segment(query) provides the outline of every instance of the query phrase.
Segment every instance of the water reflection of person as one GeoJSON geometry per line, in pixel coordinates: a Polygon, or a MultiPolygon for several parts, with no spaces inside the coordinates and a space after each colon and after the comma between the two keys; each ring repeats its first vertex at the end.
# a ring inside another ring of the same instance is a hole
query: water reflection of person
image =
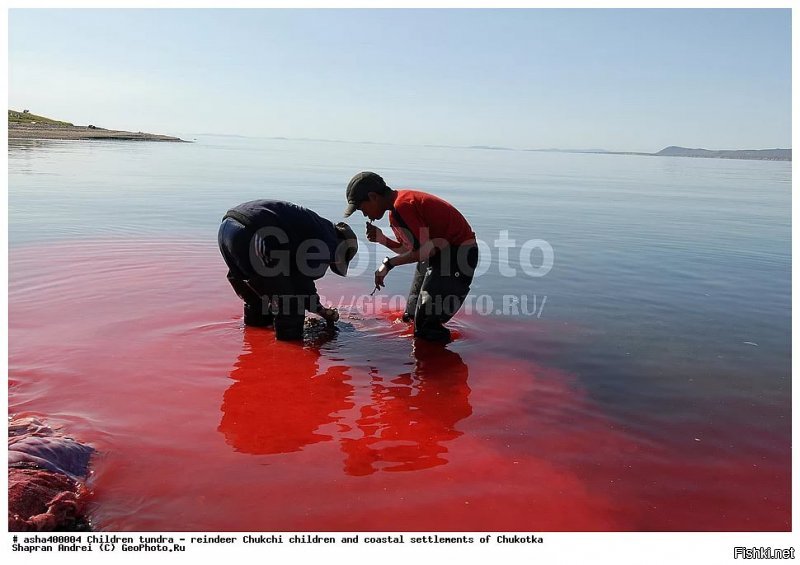
{"type": "Polygon", "coordinates": [[[330,435],[318,433],[320,427],[340,420],[337,414],[352,408],[353,387],[347,382],[350,378],[342,367],[333,367],[321,374],[319,367],[319,351],[315,348],[301,347],[294,343],[276,340],[273,332],[245,327],[243,350],[230,376],[234,382],[224,393],[222,408],[223,415],[218,429],[236,451],[252,454],[272,454],[299,451],[305,446],[333,439],[330,435]]]}
{"type": "Polygon", "coordinates": [[[438,345],[416,340],[414,348],[415,367],[413,372],[401,374],[389,380],[377,370],[372,371],[371,404],[362,407],[355,426],[363,435],[358,439],[343,438],[340,443],[346,456],[344,469],[347,474],[358,476],[371,474],[379,470],[394,472],[422,470],[446,464],[448,460],[443,456],[448,450],[444,444],[462,435],[455,425],[473,413],[469,403],[468,368],[458,354],[438,345]]]}

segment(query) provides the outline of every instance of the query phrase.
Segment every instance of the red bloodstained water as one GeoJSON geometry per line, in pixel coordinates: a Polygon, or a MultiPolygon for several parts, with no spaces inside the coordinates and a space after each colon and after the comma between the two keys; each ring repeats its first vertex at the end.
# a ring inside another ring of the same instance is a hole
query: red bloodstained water
{"type": "MultiPolygon", "coordinates": [[[[542,347],[548,327],[512,319],[459,314],[452,323],[457,339],[447,347],[415,341],[397,310],[371,309],[369,300],[344,313],[335,334],[313,326],[303,343],[277,342],[271,329],[243,328],[240,303],[225,280],[225,268],[215,248],[191,241],[168,244],[143,240],[19,247],[11,250],[9,301],[9,412],[42,416],[98,450],[89,487],[93,490],[92,521],[99,531],[458,531],[789,530],[789,450],[721,449],[743,429],[674,430],[674,437],[704,436],[705,445],[653,440],[664,435],[647,427],[636,435],[596,405],[573,375],[532,362],[527,354],[507,354],[511,343],[520,352],[542,347]]],[[[322,293],[333,299],[365,290],[330,275],[318,283],[322,293]]],[[[767,436],[765,445],[781,441],[767,436]]]]}

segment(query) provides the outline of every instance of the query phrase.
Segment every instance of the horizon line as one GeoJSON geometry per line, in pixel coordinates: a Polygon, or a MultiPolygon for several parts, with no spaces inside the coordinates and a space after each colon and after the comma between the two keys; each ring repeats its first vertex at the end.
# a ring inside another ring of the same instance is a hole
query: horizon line
{"type": "MultiPolygon", "coordinates": [[[[488,145],[462,145],[419,143],[403,143],[380,141],[334,139],[323,138],[251,135],[224,133],[214,133],[204,132],[202,133],[191,133],[192,135],[205,136],[232,137],[250,139],[258,139],[296,141],[312,141],[328,143],[340,143],[395,146],[404,147],[419,147],[465,149],[501,151],[534,152],[564,152],[598,154],[621,154],[656,155],[657,153],[630,150],[620,151],[615,151],[598,148],[589,149],[585,148],[524,148],[488,145]]],[[[765,151],[784,150],[791,151],[793,147],[772,147],[756,149],[752,148],[740,149],[710,149],[702,147],[694,147],[675,145],[667,145],[658,151],[673,147],[679,147],[685,149],[711,151],[765,151]]]]}

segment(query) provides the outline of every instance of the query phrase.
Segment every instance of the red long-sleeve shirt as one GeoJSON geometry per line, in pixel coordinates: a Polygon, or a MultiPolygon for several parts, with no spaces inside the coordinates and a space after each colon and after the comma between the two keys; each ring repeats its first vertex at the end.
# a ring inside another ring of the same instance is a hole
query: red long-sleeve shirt
{"type": "Polygon", "coordinates": [[[424,192],[413,190],[398,190],[393,209],[389,215],[389,223],[400,242],[413,249],[413,240],[405,231],[403,224],[397,217],[399,215],[418,242],[420,246],[433,239],[434,243],[445,241],[452,246],[475,243],[475,233],[465,218],[453,205],[438,197],[424,192]]]}

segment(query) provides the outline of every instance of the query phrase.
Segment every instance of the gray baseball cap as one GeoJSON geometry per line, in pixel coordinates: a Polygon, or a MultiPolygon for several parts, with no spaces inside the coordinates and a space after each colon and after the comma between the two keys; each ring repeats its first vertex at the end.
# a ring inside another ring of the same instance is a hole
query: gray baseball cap
{"type": "Polygon", "coordinates": [[[375,192],[379,194],[385,194],[389,189],[382,177],[374,172],[365,171],[357,174],[351,179],[347,187],[346,196],[348,204],[343,217],[347,217],[357,210],[361,203],[368,199],[369,192],[375,192]]]}
{"type": "Polygon", "coordinates": [[[349,225],[343,222],[338,222],[335,226],[339,243],[335,252],[334,262],[329,265],[333,272],[341,276],[346,276],[348,271],[349,265],[358,250],[358,241],[356,236],[352,229],[349,225]]]}

